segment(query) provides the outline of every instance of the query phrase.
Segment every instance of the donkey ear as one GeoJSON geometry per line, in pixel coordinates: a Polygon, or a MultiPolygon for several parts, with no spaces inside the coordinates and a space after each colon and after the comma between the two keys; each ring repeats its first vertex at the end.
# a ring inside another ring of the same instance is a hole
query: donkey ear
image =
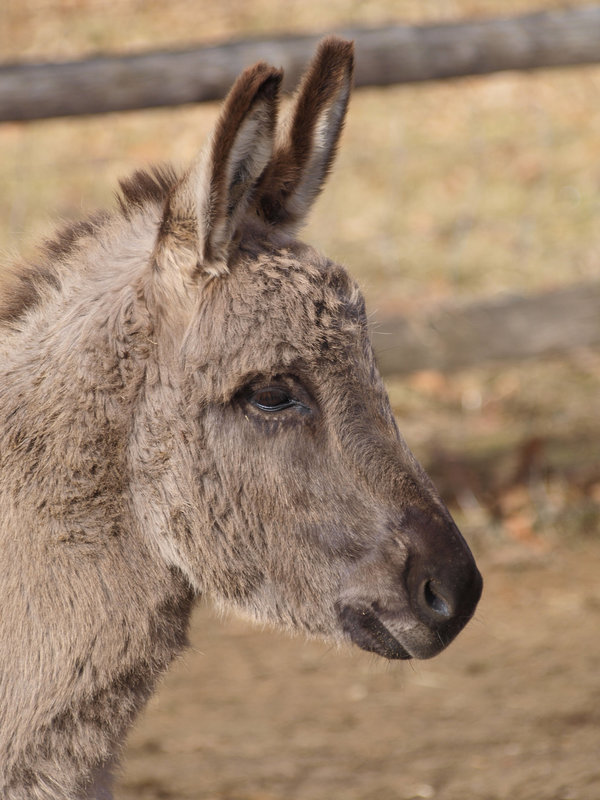
{"type": "Polygon", "coordinates": [[[354,47],[352,42],[332,36],[323,40],[301,83],[287,118],[279,134],[274,156],[261,180],[257,193],[257,210],[267,222],[293,231],[303,223],[312,205],[322,188],[335,156],[345,117],[351,89],[354,59],[354,47]]]}
{"type": "Polygon", "coordinates": [[[250,201],[258,180],[272,156],[277,116],[278,94],[283,72],[261,62],[240,74],[226,99],[221,114],[208,145],[170,193],[166,203],[156,247],[156,261],[158,268],[171,269],[174,262],[184,273],[184,279],[193,279],[202,274],[217,275],[227,271],[228,248],[239,221],[250,201]]]}

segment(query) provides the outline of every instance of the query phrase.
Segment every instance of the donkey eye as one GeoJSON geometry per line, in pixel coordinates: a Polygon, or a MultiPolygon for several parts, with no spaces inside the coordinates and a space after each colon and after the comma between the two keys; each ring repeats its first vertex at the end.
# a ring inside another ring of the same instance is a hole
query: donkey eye
{"type": "Polygon", "coordinates": [[[291,397],[286,390],[278,387],[270,387],[255,391],[250,397],[250,401],[253,405],[261,410],[270,412],[283,410],[298,404],[298,401],[291,397]]]}

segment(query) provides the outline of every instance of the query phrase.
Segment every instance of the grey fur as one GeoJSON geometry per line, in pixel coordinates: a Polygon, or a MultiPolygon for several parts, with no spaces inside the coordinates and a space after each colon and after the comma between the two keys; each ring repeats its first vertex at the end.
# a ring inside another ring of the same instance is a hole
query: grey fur
{"type": "Polygon", "coordinates": [[[386,657],[432,657],[454,637],[473,613],[482,585],[471,556],[432,485],[399,435],[372,353],[361,294],[345,271],[292,237],[325,178],[341,132],[352,68],[352,46],[332,38],[322,44],[287,125],[276,131],[278,71],[262,64],[245,71],[231,91],[210,144],[195,164],[180,178],[170,171],[138,174],[124,184],[120,210],[74,227],[47,246],[38,264],[17,276],[0,317],[0,796],[5,800],[75,800],[110,797],[110,776],[130,725],[173,658],[185,647],[189,613],[198,594],[256,619],[341,642],[351,640],[386,657]],[[269,387],[291,401],[271,411],[260,401],[269,387]],[[295,137],[302,147],[286,146],[286,137],[295,137]],[[277,153],[277,170],[269,167],[272,152],[277,153]]]}

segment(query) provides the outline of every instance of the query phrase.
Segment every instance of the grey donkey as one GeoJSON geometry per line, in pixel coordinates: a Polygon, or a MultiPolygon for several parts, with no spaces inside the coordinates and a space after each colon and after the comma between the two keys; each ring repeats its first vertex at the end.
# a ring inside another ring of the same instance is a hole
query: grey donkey
{"type": "Polygon", "coordinates": [[[228,95],[208,146],[183,175],[168,168],[137,173],[121,184],[120,207],[65,229],[41,250],[37,262],[21,268],[3,292],[0,315],[0,796],[5,800],[74,800],[111,797],[111,776],[127,732],[170,662],[186,646],[186,630],[195,599],[202,595],[254,619],[336,642],[348,642],[389,659],[429,658],[440,652],[472,617],[483,586],[474,559],[436,491],[400,435],[371,349],[362,294],[345,270],[295,238],[331,167],[347,108],[353,65],[352,43],[330,37],[322,42],[281,125],[277,116],[281,72],[261,62],[243,72],[228,95]]]}

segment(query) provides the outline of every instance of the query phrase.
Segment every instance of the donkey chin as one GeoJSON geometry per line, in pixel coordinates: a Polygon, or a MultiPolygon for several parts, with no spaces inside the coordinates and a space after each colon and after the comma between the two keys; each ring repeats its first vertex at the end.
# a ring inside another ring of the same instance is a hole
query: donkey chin
{"type": "MultiPolygon", "coordinates": [[[[396,613],[390,608],[381,609],[378,602],[370,603],[338,604],[338,615],[344,631],[354,644],[362,649],[389,659],[409,660],[413,658],[426,659],[436,656],[456,637],[472,616],[472,612],[464,615],[436,623],[427,623],[403,610],[396,613]]],[[[474,606],[481,595],[481,581],[473,588],[474,606]]]]}

